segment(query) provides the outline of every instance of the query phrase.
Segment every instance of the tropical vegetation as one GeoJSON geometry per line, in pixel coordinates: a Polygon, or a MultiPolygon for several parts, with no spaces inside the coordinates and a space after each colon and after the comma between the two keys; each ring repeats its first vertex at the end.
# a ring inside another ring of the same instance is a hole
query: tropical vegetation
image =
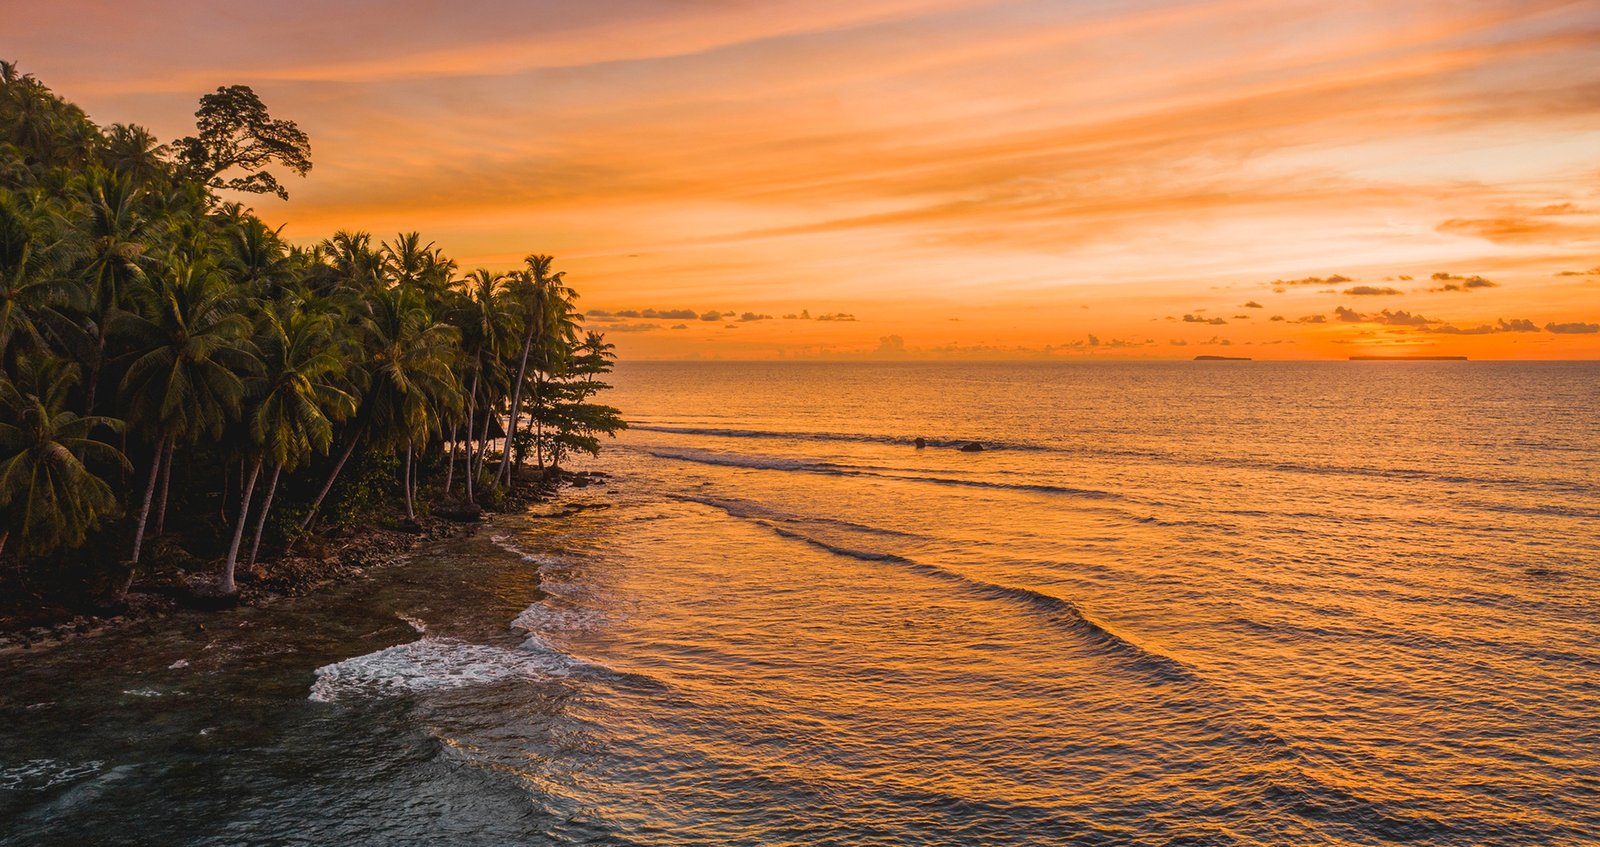
{"type": "Polygon", "coordinates": [[[9,590],[97,586],[96,600],[116,602],[139,575],[158,539],[175,540],[191,554],[215,562],[216,585],[234,593],[240,569],[320,528],[373,517],[371,509],[392,509],[391,521],[413,522],[435,502],[459,509],[501,499],[526,457],[542,468],[557,466],[575,452],[599,453],[600,438],[624,427],[616,409],[594,402],[616,357],[602,335],[584,331],[574,292],[549,255],[533,254],[515,271],[466,271],[414,231],[376,242],[368,233],[342,231],[317,244],[294,244],[237,199],[242,193],[288,198],[276,171],[305,176],[311,168],[310,141],[292,121],[275,119],[250,87],[231,86],[201,97],[195,135],[164,144],[138,125],[101,126],[12,63],[0,62],[0,564],[9,590]]]}

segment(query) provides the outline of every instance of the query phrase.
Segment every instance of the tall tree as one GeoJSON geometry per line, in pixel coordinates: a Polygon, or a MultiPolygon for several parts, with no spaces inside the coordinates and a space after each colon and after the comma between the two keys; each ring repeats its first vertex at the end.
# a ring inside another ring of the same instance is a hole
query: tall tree
{"type": "Polygon", "coordinates": [[[265,167],[276,162],[303,177],[311,168],[309,140],[293,121],[273,119],[265,105],[248,85],[218,87],[216,92],[202,96],[197,114],[197,134],[174,141],[181,175],[216,189],[227,189],[253,193],[273,193],[283,199],[288,199],[288,192],[265,167]],[[246,172],[243,176],[224,178],[224,173],[238,168],[246,172]]]}
{"type": "Polygon", "coordinates": [[[466,432],[467,448],[465,482],[468,501],[473,502],[475,485],[495,408],[503,398],[508,385],[506,362],[516,352],[519,332],[517,311],[513,306],[504,277],[479,268],[467,277],[463,293],[450,312],[451,321],[461,333],[463,355],[461,361],[462,383],[467,386],[466,398],[468,408],[466,432]],[[473,456],[473,428],[481,414],[482,419],[477,460],[473,456]]]}
{"type": "Polygon", "coordinates": [[[435,321],[424,306],[420,293],[406,286],[378,290],[372,295],[374,336],[369,365],[372,373],[366,402],[371,413],[367,421],[374,441],[406,450],[405,506],[407,519],[415,520],[413,459],[416,448],[441,429],[442,413],[459,407],[460,393],[452,366],[458,351],[459,331],[447,324],[435,321]]]}
{"type": "Polygon", "coordinates": [[[128,174],[93,168],[85,179],[81,229],[85,239],[82,267],[76,273],[82,283],[79,318],[73,344],[86,367],[85,414],[94,413],[108,345],[110,327],[118,314],[136,304],[149,305],[147,272],[159,263],[149,250],[157,229],[139,208],[143,193],[128,174]]]}
{"type": "Polygon", "coordinates": [[[329,379],[344,367],[345,353],[335,344],[328,316],[304,314],[292,303],[285,305],[283,316],[270,309],[263,313],[256,343],[264,369],[260,377],[253,381],[257,396],[247,413],[251,466],[220,584],[222,592],[232,594],[236,589],[234,576],[240,545],[250,513],[254,484],[265,462],[273,466],[272,478],[258,517],[252,561],[283,469],[297,467],[314,452],[326,453],[332,443],[333,423],[355,413],[355,399],[329,379]]]}
{"type": "Polygon", "coordinates": [[[564,272],[552,272],[553,256],[534,254],[525,258],[525,267],[513,275],[509,288],[523,326],[523,338],[510,400],[507,446],[497,476],[509,480],[511,475],[512,445],[518,429],[522,392],[528,378],[530,357],[539,352],[534,364],[555,358],[553,347],[570,339],[575,330],[572,303],[575,293],[564,284],[564,272]]]}
{"type": "Polygon", "coordinates": [[[131,362],[118,387],[129,419],[145,430],[144,435],[155,447],[129,559],[138,563],[157,474],[171,447],[205,436],[219,439],[227,422],[238,418],[245,391],[242,377],[260,366],[250,348],[251,320],[241,308],[243,300],[208,264],[177,259],[155,279],[153,306],[145,314],[123,313],[122,329],[136,346],[131,362]]]}

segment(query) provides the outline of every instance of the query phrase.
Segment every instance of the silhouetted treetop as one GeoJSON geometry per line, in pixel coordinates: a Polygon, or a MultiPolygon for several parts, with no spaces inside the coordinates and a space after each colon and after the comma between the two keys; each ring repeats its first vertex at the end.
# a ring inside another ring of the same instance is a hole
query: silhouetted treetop
{"type": "Polygon", "coordinates": [[[215,189],[229,189],[254,193],[274,193],[285,200],[289,195],[274,175],[263,168],[276,161],[303,177],[311,168],[310,145],[307,136],[293,121],[272,119],[266,106],[249,86],[237,85],[218,88],[215,93],[202,96],[196,114],[198,135],[178,139],[173,145],[181,171],[187,177],[201,181],[215,189]],[[244,176],[225,179],[223,173],[236,168],[248,171],[244,176]]]}

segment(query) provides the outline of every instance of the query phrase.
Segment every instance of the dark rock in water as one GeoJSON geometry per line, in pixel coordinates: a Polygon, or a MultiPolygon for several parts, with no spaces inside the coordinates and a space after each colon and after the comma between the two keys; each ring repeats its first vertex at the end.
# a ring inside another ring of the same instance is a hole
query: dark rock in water
{"type": "Polygon", "coordinates": [[[978,442],[968,442],[959,448],[961,452],[981,452],[985,448],[978,442]]]}
{"type": "Polygon", "coordinates": [[[212,611],[224,610],[236,607],[239,602],[239,593],[224,593],[216,583],[208,580],[196,580],[185,585],[177,598],[180,604],[187,607],[201,610],[212,611]]]}
{"type": "Polygon", "coordinates": [[[915,448],[920,449],[926,448],[927,444],[924,438],[920,437],[914,438],[914,444],[915,448]]]}

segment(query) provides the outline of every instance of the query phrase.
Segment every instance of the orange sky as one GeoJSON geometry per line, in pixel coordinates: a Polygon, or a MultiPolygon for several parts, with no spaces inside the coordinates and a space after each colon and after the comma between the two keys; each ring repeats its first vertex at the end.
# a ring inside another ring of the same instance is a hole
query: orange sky
{"type": "Polygon", "coordinates": [[[311,135],[315,170],[290,184],[291,200],[251,199],[295,241],[312,242],[338,229],[419,230],[468,267],[508,268],[529,251],[553,253],[626,357],[921,356],[925,357],[1246,355],[1261,358],[1323,358],[1398,351],[1494,358],[1600,358],[1600,3],[1590,2],[1262,2],[1012,2],[977,0],[809,0],[805,2],[515,2],[45,3],[0,0],[0,50],[102,122],[136,121],[169,138],[189,132],[196,97],[220,84],[248,84],[311,135]]]}

